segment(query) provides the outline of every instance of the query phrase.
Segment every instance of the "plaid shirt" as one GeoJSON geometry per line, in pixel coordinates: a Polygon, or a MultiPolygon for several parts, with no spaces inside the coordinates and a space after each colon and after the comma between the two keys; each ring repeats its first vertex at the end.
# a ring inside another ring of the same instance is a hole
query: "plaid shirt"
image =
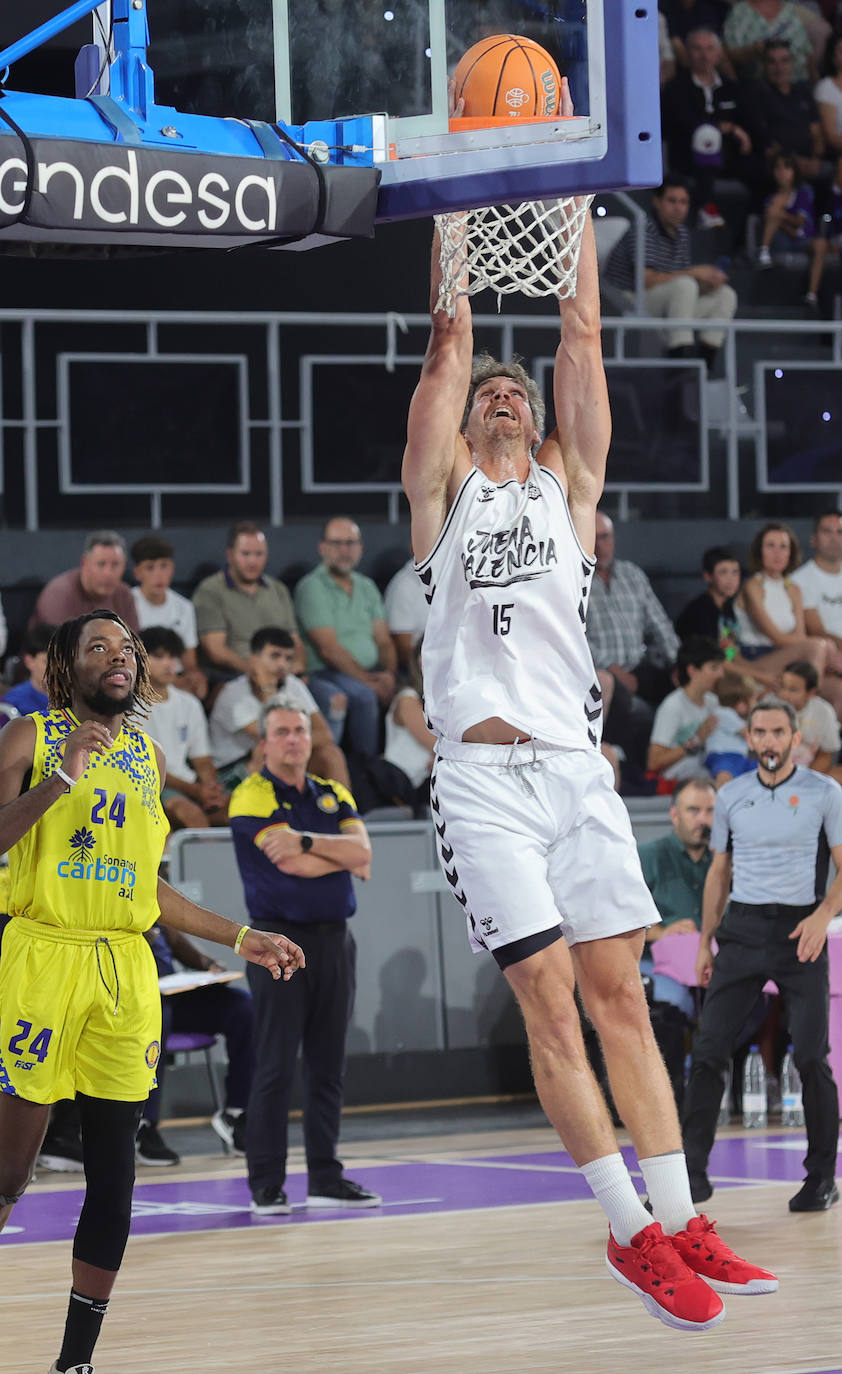
{"type": "Polygon", "coordinates": [[[612,663],[631,672],[645,658],[655,666],[668,667],[675,661],[679,641],[672,624],[642,569],[628,561],[614,560],[608,586],[597,573],[593,579],[587,616],[586,633],[596,668],[608,668],[612,663]]]}

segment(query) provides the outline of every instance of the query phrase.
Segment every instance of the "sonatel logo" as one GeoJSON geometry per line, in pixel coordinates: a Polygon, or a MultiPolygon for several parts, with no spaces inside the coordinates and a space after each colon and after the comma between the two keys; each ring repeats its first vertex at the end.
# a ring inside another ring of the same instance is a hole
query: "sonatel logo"
{"type": "Polygon", "coordinates": [[[57,865],[57,875],[62,878],[119,884],[126,889],[134,887],[136,880],[136,867],[134,862],[116,858],[106,855],[92,859],[96,842],[94,834],[84,826],[74,832],[69,839],[70,857],[57,865]]]}

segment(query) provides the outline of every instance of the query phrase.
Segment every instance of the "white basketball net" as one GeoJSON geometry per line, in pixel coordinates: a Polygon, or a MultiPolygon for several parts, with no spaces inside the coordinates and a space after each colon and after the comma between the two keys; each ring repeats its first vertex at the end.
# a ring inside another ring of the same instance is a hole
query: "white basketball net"
{"type": "Polygon", "coordinates": [[[517,206],[491,206],[434,216],[440,239],[441,286],[436,308],[453,316],[459,295],[472,295],[488,287],[497,293],[499,310],[502,295],[517,292],[531,297],[552,296],[563,298],[575,296],[581,236],[593,196],[579,196],[543,202],[524,202],[517,206]]]}

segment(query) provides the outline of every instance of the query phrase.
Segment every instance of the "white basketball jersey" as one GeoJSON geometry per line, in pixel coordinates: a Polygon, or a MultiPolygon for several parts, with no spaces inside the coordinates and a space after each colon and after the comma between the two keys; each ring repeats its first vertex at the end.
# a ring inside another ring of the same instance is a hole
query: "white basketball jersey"
{"type": "Polygon", "coordinates": [[[465,730],[488,717],[500,717],[539,741],[574,748],[599,747],[602,719],[601,694],[585,632],[586,611],[595,560],[584,553],[574,530],[564,491],[554,472],[533,462],[525,486],[513,480],[496,486],[474,467],[459,489],[434,548],[423,562],[416,565],[430,608],[422,652],[425,709],[432,729],[442,738],[460,741],[465,730]]]}

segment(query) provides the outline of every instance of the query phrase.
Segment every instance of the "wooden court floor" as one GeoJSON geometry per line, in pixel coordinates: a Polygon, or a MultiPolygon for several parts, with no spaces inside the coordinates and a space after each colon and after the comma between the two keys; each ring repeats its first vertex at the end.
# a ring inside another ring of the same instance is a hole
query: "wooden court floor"
{"type": "MultiPolygon", "coordinates": [[[[140,1216],[96,1354],[96,1374],[202,1374],[207,1371],[313,1374],[558,1374],[642,1374],[661,1370],[732,1371],[736,1374],[811,1374],[842,1369],[842,1206],[817,1216],[792,1216],[785,1205],[795,1189],[790,1179],[749,1177],[738,1162],[707,1207],[734,1248],[779,1272],[780,1293],[758,1298],[728,1298],[725,1323],[708,1333],[674,1333],[647,1315],[639,1301],[609,1278],[604,1262],[605,1228],[598,1207],[579,1192],[578,1178],[548,1127],[368,1140],[342,1147],[348,1176],[376,1182],[386,1205],[376,1213],[250,1219],[243,1160],[207,1155],[186,1156],[179,1170],[139,1169],[137,1197],[140,1216]]],[[[0,1241],[0,1370],[5,1374],[45,1374],[57,1352],[68,1292],[70,1244],[50,1237],[50,1227],[78,1196],[78,1176],[41,1175],[12,1219],[21,1229],[0,1241]]],[[[767,1158],[800,1177],[800,1146],[779,1130],[765,1155],[757,1133],[732,1132],[734,1159],[767,1158]]],[[[303,1190],[300,1153],[291,1159],[290,1196],[303,1190]]]]}

